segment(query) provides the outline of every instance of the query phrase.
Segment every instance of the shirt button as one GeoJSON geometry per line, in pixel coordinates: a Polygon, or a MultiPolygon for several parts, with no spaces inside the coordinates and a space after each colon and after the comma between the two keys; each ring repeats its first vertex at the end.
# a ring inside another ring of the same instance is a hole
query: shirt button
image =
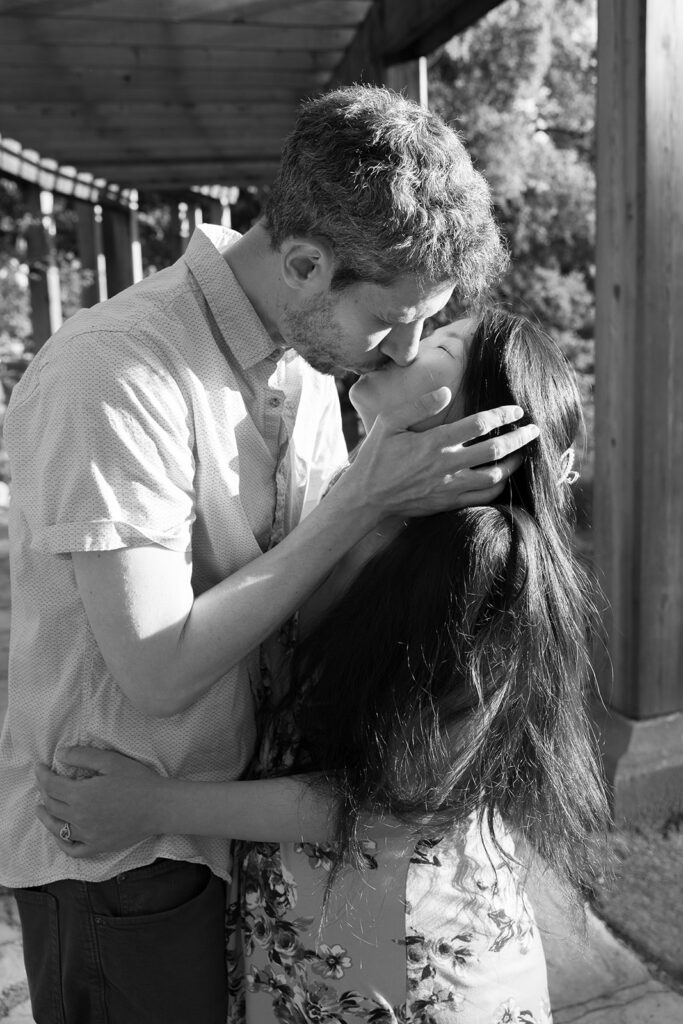
{"type": "Polygon", "coordinates": [[[274,396],[269,399],[269,404],[271,408],[279,408],[281,404],[281,400],[278,396],[274,396]]]}

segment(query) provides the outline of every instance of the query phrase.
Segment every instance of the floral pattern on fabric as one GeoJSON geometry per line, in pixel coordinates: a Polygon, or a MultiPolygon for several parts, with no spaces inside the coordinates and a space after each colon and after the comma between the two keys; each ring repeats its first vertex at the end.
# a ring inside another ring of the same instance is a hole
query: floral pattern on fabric
{"type": "MultiPolygon", "coordinates": [[[[516,872],[480,825],[472,820],[442,840],[409,841],[396,835],[365,847],[365,871],[343,871],[330,891],[328,880],[337,855],[332,847],[311,843],[237,843],[235,866],[240,865],[239,893],[235,886],[227,916],[231,999],[229,1024],[538,1024],[552,1024],[543,954],[538,931],[516,872]]],[[[305,694],[278,708],[282,698],[266,660],[262,695],[261,746],[253,776],[273,776],[302,768],[297,713],[305,694]]],[[[500,846],[510,855],[514,848],[501,823],[500,846]]],[[[280,657],[287,657],[291,646],[280,637],[280,657]]]]}
{"type": "MultiPolygon", "coordinates": [[[[245,977],[247,992],[270,994],[274,1019],[289,1024],[322,1024],[326,1022],[367,1021],[377,1024],[395,1019],[377,1002],[358,992],[344,988],[340,991],[334,983],[343,981],[353,962],[348,950],[338,943],[310,943],[310,930],[316,918],[292,916],[297,904],[297,887],[295,879],[283,864],[280,844],[254,844],[242,862],[242,937],[245,958],[250,964],[245,977]]],[[[303,843],[295,847],[296,853],[307,860],[309,867],[316,871],[329,872],[335,857],[333,850],[315,844],[303,843]]]]}

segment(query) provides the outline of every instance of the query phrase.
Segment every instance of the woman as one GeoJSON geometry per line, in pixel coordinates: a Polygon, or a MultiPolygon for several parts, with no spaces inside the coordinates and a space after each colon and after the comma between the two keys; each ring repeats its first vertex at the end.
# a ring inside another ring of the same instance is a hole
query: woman
{"type": "Polygon", "coordinates": [[[207,785],[164,779],[110,752],[73,752],[66,760],[104,773],[83,783],[40,772],[46,798],[41,818],[56,836],[65,818],[82,844],[69,847],[76,856],[158,832],[218,834],[249,840],[241,851],[241,900],[229,916],[235,1022],[409,1021],[472,1024],[551,1021],[542,948],[514,853],[512,833],[517,832],[578,890],[589,885],[608,814],[583,704],[589,612],[586,581],[571,555],[573,441],[581,421],[580,403],[572,373],[553,341],[525,319],[494,310],[482,316],[469,348],[447,327],[423,342],[416,363],[363,376],[350,393],[367,429],[376,416],[440,384],[450,386],[454,398],[446,415],[456,419],[504,403],[519,404],[541,431],[500,500],[493,506],[464,509],[421,520],[389,523],[353,551],[301,613],[301,642],[283,647],[286,672],[269,650],[271,672],[265,672],[261,752],[255,772],[263,781],[207,785]],[[235,940],[239,924],[245,965],[235,940]]]}

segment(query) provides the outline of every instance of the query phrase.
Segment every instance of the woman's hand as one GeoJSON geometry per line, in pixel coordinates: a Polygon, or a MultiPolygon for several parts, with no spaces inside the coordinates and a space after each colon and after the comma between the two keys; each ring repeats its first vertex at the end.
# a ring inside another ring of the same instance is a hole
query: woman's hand
{"type": "Polygon", "coordinates": [[[86,747],[72,747],[59,751],[59,760],[66,766],[74,766],[94,773],[91,777],[74,779],[59,775],[43,765],[37,766],[36,775],[42,798],[42,805],[38,805],[36,813],[43,825],[52,833],[63,852],[77,859],[130,847],[161,830],[157,822],[162,791],[167,780],[145,765],[113,751],[86,747]],[[69,823],[71,839],[65,839],[60,836],[65,824],[69,823]]]}

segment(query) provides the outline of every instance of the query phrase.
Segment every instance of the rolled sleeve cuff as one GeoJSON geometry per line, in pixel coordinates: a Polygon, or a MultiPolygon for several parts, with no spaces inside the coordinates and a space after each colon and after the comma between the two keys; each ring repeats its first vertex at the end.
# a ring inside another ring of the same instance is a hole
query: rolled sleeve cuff
{"type": "Polygon", "coordinates": [[[73,552],[104,551],[143,546],[153,544],[176,551],[189,551],[191,544],[191,522],[186,522],[164,529],[158,529],[146,524],[136,525],[120,520],[99,520],[86,522],[58,523],[36,531],[33,535],[31,546],[40,551],[51,554],[61,554],[73,552]]]}

